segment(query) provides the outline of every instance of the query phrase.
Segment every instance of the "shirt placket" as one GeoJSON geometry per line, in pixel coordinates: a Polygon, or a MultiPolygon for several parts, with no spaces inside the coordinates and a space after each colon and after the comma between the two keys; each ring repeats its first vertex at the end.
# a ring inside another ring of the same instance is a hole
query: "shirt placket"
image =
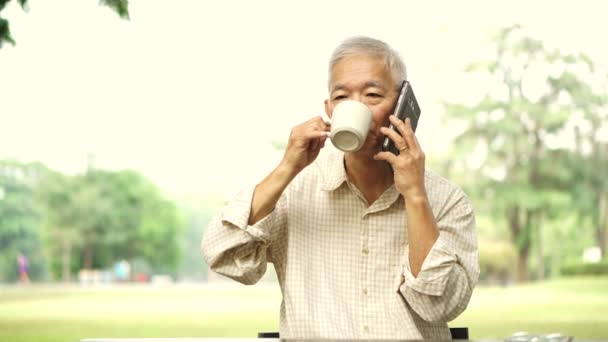
{"type": "Polygon", "coordinates": [[[374,285],[372,277],[372,269],[373,269],[370,246],[370,237],[373,226],[373,221],[374,213],[384,210],[392,204],[398,198],[398,194],[393,189],[386,192],[374,203],[367,208],[365,197],[355,186],[348,182],[348,186],[359,199],[364,208],[361,215],[360,236],[360,260],[361,270],[359,274],[359,282],[360,286],[359,293],[360,313],[360,335],[364,338],[369,338],[372,334],[373,329],[377,329],[377,327],[372,327],[373,317],[377,308],[374,302],[374,285]]]}
{"type": "Polygon", "coordinates": [[[360,288],[361,318],[361,333],[363,337],[369,337],[372,328],[370,325],[372,321],[370,315],[373,310],[370,310],[373,305],[372,301],[372,289],[370,275],[371,266],[370,249],[370,234],[372,218],[368,210],[363,212],[361,223],[361,241],[360,245],[361,251],[360,255],[362,268],[361,269],[360,278],[361,290],[360,288]]]}

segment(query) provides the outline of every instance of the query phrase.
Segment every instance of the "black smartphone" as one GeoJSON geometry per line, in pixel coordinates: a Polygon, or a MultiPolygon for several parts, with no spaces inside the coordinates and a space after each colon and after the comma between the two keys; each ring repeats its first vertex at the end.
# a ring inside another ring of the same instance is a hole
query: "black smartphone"
{"type": "MultiPolygon", "coordinates": [[[[404,122],[408,118],[410,118],[411,125],[414,132],[415,132],[421,112],[420,108],[414,94],[411,84],[407,81],[403,81],[398,99],[393,112],[396,117],[404,122]]],[[[399,151],[395,146],[393,141],[387,136],[384,140],[382,146],[382,151],[390,151],[399,156],[399,151]]],[[[399,133],[397,128],[390,124],[389,129],[392,129],[399,133]]]]}

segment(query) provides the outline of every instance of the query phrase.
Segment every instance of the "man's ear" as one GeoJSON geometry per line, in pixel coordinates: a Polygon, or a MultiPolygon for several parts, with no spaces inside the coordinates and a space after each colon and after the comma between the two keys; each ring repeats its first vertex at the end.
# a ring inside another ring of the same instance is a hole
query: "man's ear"
{"type": "Polygon", "coordinates": [[[329,105],[329,101],[327,98],[325,101],[324,99],[324,104],[326,116],[327,115],[331,120],[332,114],[330,111],[329,105]]]}

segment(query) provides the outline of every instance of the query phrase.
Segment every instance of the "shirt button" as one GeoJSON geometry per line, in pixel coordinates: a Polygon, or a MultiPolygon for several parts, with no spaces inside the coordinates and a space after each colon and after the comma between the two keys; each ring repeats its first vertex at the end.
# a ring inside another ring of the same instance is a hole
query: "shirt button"
{"type": "Polygon", "coordinates": [[[363,294],[366,295],[368,294],[368,292],[367,288],[364,288],[363,290],[363,294]]]}
{"type": "Polygon", "coordinates": [[[369,332],[369,328],[366,324],[365,326],[364,324],[363,329],[365,332],[369,332]]]}
{"type": "Polygon", "coordinates": [[[363,248],[362,250],[362,254],[364,255],[368,255],[369,254],[369,250],[367,248],[363,248]]]}

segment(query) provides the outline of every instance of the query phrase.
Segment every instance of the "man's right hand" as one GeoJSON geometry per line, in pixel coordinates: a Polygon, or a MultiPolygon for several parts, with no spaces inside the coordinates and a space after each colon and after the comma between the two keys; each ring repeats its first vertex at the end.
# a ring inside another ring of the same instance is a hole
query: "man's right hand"
{"type": "Polygon", "coordinates": [[[294,177],[301,171],[315,160],[324,146],[326,140],[329,136],[330,127],[318,116],[297,126],[292,129],[283,159],[277,168],[276,168],[260,183],[256,187],[253,196],[248,224],[253,225],[272,212],[282,193],[294,177]]]}
{"type": "Polygon", "coordinates": [[[281,164],[294,176],[308,166],[316,159],[324,145],[326,140],[329,136],[330,126],[326,124],[320,116],[318,116],[292,128],[284,156],[281,164]]]}

